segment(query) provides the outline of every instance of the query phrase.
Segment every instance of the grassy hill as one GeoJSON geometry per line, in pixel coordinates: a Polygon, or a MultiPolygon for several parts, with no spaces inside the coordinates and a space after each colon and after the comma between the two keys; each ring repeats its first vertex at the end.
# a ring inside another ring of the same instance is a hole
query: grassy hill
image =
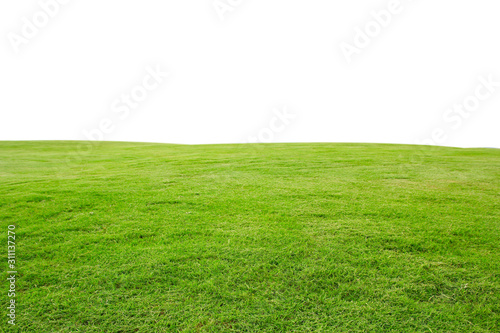
{"type": "Polygon", "coordinates": [[[448,332],[500,332],[500,150],[444,148],[399,145],[353,144],[170,145],[162,144],[55,142],[0,142],[0,227],[2,247],[6,254],[7,226],[15,224],[18,279],[16,283],[16,329],[7,324],[7,256],[2,254],[2,332],[448,332]]]}

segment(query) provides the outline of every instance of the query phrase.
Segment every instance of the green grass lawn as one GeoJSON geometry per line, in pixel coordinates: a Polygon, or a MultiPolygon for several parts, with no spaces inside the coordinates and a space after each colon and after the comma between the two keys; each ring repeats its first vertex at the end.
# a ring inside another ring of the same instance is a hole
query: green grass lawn
{"type": "Polygon", "coordinates": [[[445,148],[402,145],[354,144],[175,145],[130,143],[98,143],[87,153],[75,154],[81,142],[0,142],[0,224],[2,256],[1,332],[496,332],[500,331],[500,150],[445,148]],[[7,225],[16,225],[16,328],[7,325],[7,225]]]}

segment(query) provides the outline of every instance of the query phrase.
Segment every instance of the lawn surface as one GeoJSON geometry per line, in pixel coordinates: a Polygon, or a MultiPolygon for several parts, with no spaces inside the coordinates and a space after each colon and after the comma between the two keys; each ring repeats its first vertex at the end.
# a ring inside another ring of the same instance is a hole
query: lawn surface
{"type": "Polygon", "coordinates": [[[348,144],[182,145],[120,143],[40,142],[0,142],[0,226],[2,255],[1,332],[407,332],[500,332],[500,150],[444,148],[396,145],[348,144]],[[16,329],[7,324],[7,225],[16,225],[17,281],[16,329]]]}

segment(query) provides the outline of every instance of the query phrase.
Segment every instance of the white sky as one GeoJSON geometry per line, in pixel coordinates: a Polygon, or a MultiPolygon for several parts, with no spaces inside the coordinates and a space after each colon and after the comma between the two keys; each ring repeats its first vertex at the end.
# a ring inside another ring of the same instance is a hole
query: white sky
{"type": "Polygon", "coordinates": [[[483,87],[480,77],[500,83],[500,2],[491,0],[400,0],[373,1],[291,0],[217,0],[219,13],[214,6],[214,0],[84,0],[69,0],[55,8],[55,0],[0,1],[0,27],[3,38],[0,47],[0,140],[85,140],[84,130],[103,140],[179,143],[230,143],[253,141],[298,142],[357,142],[414,143],[434,137],[434,144],[464,147],[500,147],[500,87],[483,87]],[[372,13],[388,10],[392,10],[390,22],[376,31],[367,46],[361,45],[348,63],[340,45],[354,44],[357,29],[378,28],[372,13]],[[133,110],[120,101],[122,94],[140,93],[144,78],[152,90],[133,110]],[[170,75],[157,86],[148,76],[158,66],[170,75]],[[274,115],[285,108],[295,117],[284,123],[274,115]],[[472,111],[445,111],[466,100],[472,111]],[[28,28],[35,21],[41,27],[33,32],[28,28]],[[43,13],[42,6],[53,12],[51,17],[43,13]]]}

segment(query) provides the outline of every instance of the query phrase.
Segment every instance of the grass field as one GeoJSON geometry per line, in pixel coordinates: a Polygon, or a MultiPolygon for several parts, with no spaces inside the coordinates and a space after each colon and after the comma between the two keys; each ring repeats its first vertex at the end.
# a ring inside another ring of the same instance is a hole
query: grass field
{"type": "Polygon", "coordinates": [[[500,332],[500,150],[444,148],[397,145],[355,144],[177,145],[128,143],[100,143],[80,158],[74,154],[80,142],[0,142],[0,224],[2,256],[1,332],[500,332]],[[16,225],[16,327],[7,324],[7,225],[16,225]]]}

